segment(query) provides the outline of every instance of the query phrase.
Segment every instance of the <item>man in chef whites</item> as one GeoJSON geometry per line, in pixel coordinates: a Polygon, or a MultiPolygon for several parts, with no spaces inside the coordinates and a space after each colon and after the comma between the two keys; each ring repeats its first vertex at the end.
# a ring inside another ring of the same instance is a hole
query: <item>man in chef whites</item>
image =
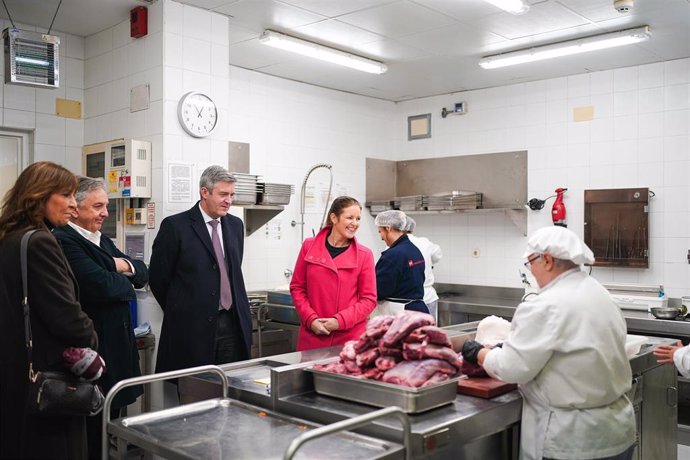
{"type": "Polygon", "coordinates": [[[512,322],[510,334],[501,347],[489,349],[472,340],[465,342],[462,351],[464,359],[482,365],[489,375],[507,382],[518,383],[523,399],[521,434],[521,458],[526,460],[547,459],[587,459],[628,460],[632,458],[635,439],[635,422],[633,406],[625,394],[631,388],[632,374],[625,350],[626,324],[621,312],[604,287],[582,269],[581,265],[594,263],[593,253],[572,231],[562,227],[554,226],[540,229],[529,240],[524,256],[540,288],[540,293],[519,305],[512,322]]]}

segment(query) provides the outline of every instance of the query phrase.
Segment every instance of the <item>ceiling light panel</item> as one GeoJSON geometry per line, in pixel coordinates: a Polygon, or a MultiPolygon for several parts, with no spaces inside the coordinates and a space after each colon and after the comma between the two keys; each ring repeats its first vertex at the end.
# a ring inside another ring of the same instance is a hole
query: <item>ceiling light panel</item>
{"type": "Polygon", "coordinates": [[[260,42],[267,45],[302,55],[314,58],[366,72],[376,74],[381,74],[387,71],[387,66],[380,62],[367,58],[349,53],[305,40],[270,30],[265,30],[260,38],[260,42]]]}
{"type": "Polygon", "coordinates": [[[503,10],[516,15],[523,14],[529,10],[529,5],[521,0],[483,0],[503,10]]]}
{"type": "Polygon", "coordinates": [[[598,35],[546,45],[484,57],[479,61],[479,65],[485,69],[491,69],[565,56],[638,43],[647,40],[651,37],[648,26],[632,29],[598,35]]]}

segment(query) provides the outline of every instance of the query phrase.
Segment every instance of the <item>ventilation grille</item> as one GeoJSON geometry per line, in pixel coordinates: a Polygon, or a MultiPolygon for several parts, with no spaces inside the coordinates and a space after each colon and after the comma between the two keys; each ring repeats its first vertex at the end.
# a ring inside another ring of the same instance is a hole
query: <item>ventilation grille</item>
{"type": "Polygon", "coordinates": [[[146,176],[136,176],[136,186],[139,187],[145,188],[147,185],[147,180],[146,176]]]}
{"type": "Polygon", "coordinates": [[[137,149],[137,159],[140,160],[146,160],[147,158],[147,150],[145,149],[137,149]]]}
{"type": "Polygon", "coordinates": [[[59,88],[59,49],[60,37],[34,32],[8,28],[3,31],[5,54],[5,83],[31,86],[55,88],[59,88]]]}

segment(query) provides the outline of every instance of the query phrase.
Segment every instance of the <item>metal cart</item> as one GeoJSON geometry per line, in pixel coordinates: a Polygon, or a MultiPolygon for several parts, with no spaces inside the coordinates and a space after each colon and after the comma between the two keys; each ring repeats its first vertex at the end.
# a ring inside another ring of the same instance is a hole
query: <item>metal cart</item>
{"type": "Polygon", "coordinates": [[[323,458],[326,451],[329,459],[410,459],[410,423],[406,414],[399,407],[389,407],[346,420],[323,426],[227,398],[228,381],[224,371],[215,365],[199,367],[124,380],[113,387],[106,397],[104,412],[102,458],[126,458],[128,444],[136,445],[146,451],[166,458],[181,459],[281,458],[288,459],[323,458]],[[130,417],[110,421],[110,405],[113,398],[123,387],[210,372],[217,374],[222,382],[223,397],[130,417]],[[402,444],[353,433],[349,431],[388,416],[396,416],[401,424],[404,435],[402,444]],[[108,434],[117,442],[113,453],[109,451],[110,442],[108,434]]]}

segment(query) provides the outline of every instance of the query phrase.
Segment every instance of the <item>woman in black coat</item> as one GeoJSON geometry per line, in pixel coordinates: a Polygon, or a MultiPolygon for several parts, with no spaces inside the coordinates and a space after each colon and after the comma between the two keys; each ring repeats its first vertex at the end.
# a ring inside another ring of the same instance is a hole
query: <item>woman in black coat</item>
{"type": "Polygon", "coordinates": [[[20,241],[26,230],[39,229],[31,238],[28,247],[28,290],[33,338],[33,370],[64,370],[62,354],[66,347],[86,347],[97,348],[97,337],[91,320],[82,310],[77,299],[77,286],[61,248],[51,232],[52,228],[65,225],[76,205],[74,195],[78,180],[69,170],[50,162],[38,162],[27,167],[4,197],[0,214],[0,458],[86,459],[85,417],[67,416],[42,417],[29,415],[26,410],[29,372],[21,305],[22,291],[20,264],[20,241]]]}

